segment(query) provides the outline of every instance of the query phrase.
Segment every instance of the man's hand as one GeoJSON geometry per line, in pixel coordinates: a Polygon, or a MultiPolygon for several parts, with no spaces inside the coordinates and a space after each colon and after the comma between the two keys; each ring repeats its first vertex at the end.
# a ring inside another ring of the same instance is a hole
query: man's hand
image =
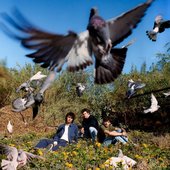
{"type": "Polygon", "coordinates": [[[58,143],[59,142],[55,141],[53,142],[53,146],[56,146],[58,143]]]}
{"type": "Polygon", "coordinates": [[[80,132],[83,134],[84,134],[84,128],[81,128],[80,132]]]}

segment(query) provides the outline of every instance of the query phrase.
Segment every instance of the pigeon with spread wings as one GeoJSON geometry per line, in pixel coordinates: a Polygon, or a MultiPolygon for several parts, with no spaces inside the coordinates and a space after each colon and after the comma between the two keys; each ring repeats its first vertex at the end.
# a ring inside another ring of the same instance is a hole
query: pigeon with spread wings
{"type": "Polygon", "coordinates": [[[147,29],[146,33],[149,39],[153,41],[156,41],[157,37],[157,34],[160,33],[164,32],[167,28],[170,28],[170,20],[166,20],[166,21],[163,19],[161,15],[157,15],[159,16],[156,16],[154,23],[153,30],[149,31],[147,29]]]}
{"type": "Polygon", "coordinates": [[[33,154],[11,146],[0,144],[0,154],[5,154],[7,156],[7,160],[3,159],[2,158],[1,166],[2,170],[15,170],[19,167],[21,167],[25,165],[26,165],[27,161],[29,161],[34,158],[40,159],[44,159],[43,157],[33,154]]]}
{"type": "Polygon", "coordinates": [[[121,74],[125,61],[127,51],[127,47],[123,48],[112,48],[121,42],[126,38],[132,33],[132,29],[136,27],[139,22],[140,22],[146,11],[152,2],[152,0],[147,0],[147,1],[130,10],[115,18],[110,19],[105,21],[102,17],[99,16],[96,8],[92,8],[90,13],[89,22],[87,26],[87,30],[78,34],[72,31],[70,31],[65,35],[49,33],[37,28],[31,24],[17,11],[14,12],[14,19],[5,13],[2,15],[5,19],[9,23],[23,34],[18,35],[14,34],[5,24],[4,27],[4,31],[11,36],[20,40],[22,45],[28,49],[36,50],[32,53],[25,56],[32,58],[35,63],[39,63],[42,67],[47,68],[50,70],[54,70],[58,72],[62,69],[63,65],[67,62],[67,69],[70,71],[77,71],[85,68],[93,63],[92,55],[94,54],[95,58],[95,83],[99,84],[103,84],[112,82],[121,74]]]}

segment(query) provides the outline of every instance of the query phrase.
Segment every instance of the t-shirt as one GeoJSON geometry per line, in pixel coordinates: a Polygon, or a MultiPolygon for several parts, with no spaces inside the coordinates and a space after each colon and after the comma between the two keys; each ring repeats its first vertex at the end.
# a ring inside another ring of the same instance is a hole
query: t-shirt
{"type": "Polygon", "coordinates": [[[62,139],[66,141],[70,141],[68,139],[68,131],[69,125],[65,125],[65,130],[61,138],[62,139]]]}
{"type": "MultiPolygon", "coordinates": [[[[104,132],[106,130],[111,131],[115,131],[115,127],[112,126],[112,124],[110,124],[109,127],[105,127],[103,124],[101,127],[104,132]]],[[[106,134],[104,135],[107,137],[110,135],[106,134]]]]}

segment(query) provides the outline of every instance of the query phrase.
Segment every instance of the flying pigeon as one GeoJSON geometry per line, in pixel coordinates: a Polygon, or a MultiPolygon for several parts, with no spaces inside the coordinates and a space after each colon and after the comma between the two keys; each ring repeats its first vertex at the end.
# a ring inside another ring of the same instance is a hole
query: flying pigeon
{"type": "Polygon", "coordinates": [[[80,83],[77,83],[76,90],[77,95],[80,97],[82,96],[84,91],[86,87],[80,83]]]}
{"type": "Polygon", "coordinates": [[[158,110],[160,107],[158,104],[158,102],[156,98],[152,93],[151,95],[151,104],[150,108],[149,108],[145,110],[144,111],[145,115],[146,114],[150,112],[152,113],[158,110]]]}
{"type": "Polygon", "coordinates": [[[120,164],[121,162],[122,168],[120,169],[124,170],[128,170],[132,169],[132,168],[137,162],[131,158],[127,156],[123,155],[123,153],[121,149],[119,149],[119,152],[118,157],[112,157],[108,159],[105,163],[106,168],[108,166],[110,166],[108,167],[113,166],[113,169],[118,168],[118,164],[120,164]]]}
{"type": "Polygon", "coordinates": [[[139,81],[135,82],[131,79],[129,80],[128,81],[128,90],[126,94],[127,98],[129,98],[133,96],[136,92],[138,90],[143,88],[144,86],[145,88],[145,84],[140,82],[139,81]]]}
{"type": "Polygon", "coordinates": [[[13,132],[13,126],[10,121],[9,121],[7,125],[7,129],[10,134],[14,133],[13,132]]]}
{"type": "Polygon", "coordinates": [[[16,92],[19,92],[21,90],[28,92],[24,97],[20,98],[20,97],[16,99],[12,102],[13,109],[11,109],[15,112],[20,112],[27,109],[27,108],[32,107],[33,113],[33,119],[35,118],[38,113],[38,111],[39,107],[43,100],[43,94],[40,92],[35,95],[34,92],[34,91],[40,83],[40,80],[48,76],[43,74],[42,75],[41,70],[34,75],[27,81],[23,83],[17,88],[16,92]],[[33,82],[35,83],[32,83],[33,82]]]}
{"type": "Polygon", "coordinates": [[[156,41],[157,37],[157,34],[160,33],[161,33],[165,31],[165,29],[170,28],[170,20],[166,20],[166,21],[163,19],[161,15],[157,15],[159,16],[156,16],[153,28],[153,30],[149,31],[147,29],[146,33],[150,40],[155,41],[156,41]]]}
{"type": "Polygon", "coordinates": [[[170,91],[162,94],[166,95],[164,96],[166,97],[170,96],[170,91]]]}
{"type": "Polygon", "coordinates": [[[27,81],[23,83],[17,88],[16,92],[20,92],[18,91],[22,90],[26,92],[31,92],[35,90],[35,86],[38,86],[40,84],[40,80],[48,76],[43,74],[42,75],[41,71],[39,71],[34,75],[27,81]],[[34,83],[31,82],[35,81],[34,82],[34,83]]]}
{"type": "Polygon", "coordinates": [[[94,54],[95,58],[95,83],[99,84],[103,84],[112,82],[121,74],[125,61],[127,50],[127,48],[113,48],[118,44],[128,37],[132,32],[133,28],[135,28],[141,20],[149,6],[150,6],[153,0],[147,0],[147,1],[130,10],[115,18],[110,19],[105,21],[102,17],[99,16],[96,8],[92,8],[90,14],[89,18],[89,22],[87,25],[87,30],[78,34],[72,31],[70,31],[65,35],[50,33],[37,28],[31,24],[16,10],[14,14],[16,20],[9,16],[8,14],[4,13],[3,16],[7,22],[8,22],[23,34],[19,36],[15,34],[4,24],[4,30],[8,35],[21,41],[21,43],[26,49],[36,50],[32,53],[25,56],[32,58],[35,63],[39,63],[43,67],[53,71],[54,70],[58,72],[62,69],[63,65],[67,62],[67,69],[74,72],[85,68],[93,63],[92,55],[94,54]]]}
{"type": "Polygon", "coordinates": [[[2,170],[17,170],[17,168],[24,167],[22,166],[26,165],[27,161],[29,161],[34,158],[40,159],[44,159],[43,157],[27,152],[20,149],[18,150],[17,148],[1,144],[0,145],[0,152],[1,154],[5,154],[7,156],[7,160],[3,159],[2,158],[1,166],[2,170]]]}

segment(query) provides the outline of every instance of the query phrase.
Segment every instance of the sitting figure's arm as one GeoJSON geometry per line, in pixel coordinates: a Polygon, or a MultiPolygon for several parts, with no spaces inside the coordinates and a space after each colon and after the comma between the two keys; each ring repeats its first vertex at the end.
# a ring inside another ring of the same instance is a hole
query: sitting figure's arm
{"type": "Polygon", "coordinates": [[[123,132],[110,131],[106,130],[105,129],[104,133],[109,135],[110,136],[127,136],[126,132],[123,131],[123,132]]]}

